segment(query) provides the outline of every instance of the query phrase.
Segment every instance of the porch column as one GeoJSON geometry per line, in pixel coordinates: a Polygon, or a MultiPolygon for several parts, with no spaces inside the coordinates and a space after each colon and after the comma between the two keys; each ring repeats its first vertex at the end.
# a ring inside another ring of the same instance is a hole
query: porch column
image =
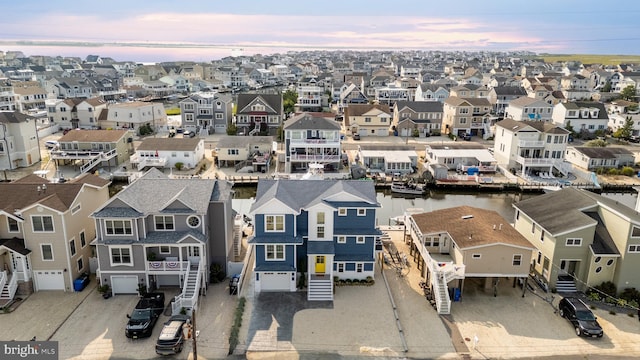
{"type": "Polygon", "coordinates": [[[21,263],[24,280],[25,281],[29,281],[31,277],[30,275],[31,275],[28,267],[27,266],[28,260],[26,256],[24,255],[20,255],[17,260],[21,263]]]}

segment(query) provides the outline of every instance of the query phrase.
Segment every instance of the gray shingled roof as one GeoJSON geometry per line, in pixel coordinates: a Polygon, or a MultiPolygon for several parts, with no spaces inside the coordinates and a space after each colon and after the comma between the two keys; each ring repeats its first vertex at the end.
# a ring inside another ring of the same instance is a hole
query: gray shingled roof
{"type": "Polygon", "coordinates": [[[443,112],[443,104],[439,101],[396,101],[397,110],[402,111],[402,109],[406,107],[416,112],[443,112]]]}
{"type": "Polygon", "coordinates": [[[306,113],[302,113],[290,119],[285,123],[284,128],[286,130],[340,130],[341,126],[335,120],[322,117],[317,117],[306,113]]]}
{"type": "Polygon", "coordinates": [[[632,152],[624,148],[620,147],[588,147],[574,147],[575,150],[585,155],[590,158],[607,159],[615,159],[620,157],[620,155],[633,156],[632,152]]]}
{"type": "Polygon", "coordinates": [[[251,213],[272,199],[277,199],[296,212],[319,203],[326,203],[323,199],[341,192],[345,192],[360,198],[363,202],[378,205],[376,197],[376,192],[373,182],[353,180],[260,180],[257,187],[256,199],[251,208],[251,213]]]}

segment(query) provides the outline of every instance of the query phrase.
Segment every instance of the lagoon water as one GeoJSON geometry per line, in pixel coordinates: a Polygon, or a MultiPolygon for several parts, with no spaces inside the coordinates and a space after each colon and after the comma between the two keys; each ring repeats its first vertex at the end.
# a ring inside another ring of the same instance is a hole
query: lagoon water
{"type": "MultiPolygon", "coordinates": [[[[393,196],[388,192],[378,192],[377,199],[382,206],[377,212],[378,225],[386,225],[393,224],[390,219],[403,214],[408,208],[420,208],[427,212],[442,209],[466,205],[496,211],[508,221],[513,222],[515,211],[512,205],[516,202],[540,195],[536,194],[501,193],[441,193],[432,191],[425,197],[413,199],[393,196]]],[[[235,189],[235,197],[233,201],[233,209],[242,214],[248,214],[255,197],[255,188],[248,187],[235,189]]],[[[605,194],[604,195],[630,207],[634,208],[638,194],[605,194]]]]}

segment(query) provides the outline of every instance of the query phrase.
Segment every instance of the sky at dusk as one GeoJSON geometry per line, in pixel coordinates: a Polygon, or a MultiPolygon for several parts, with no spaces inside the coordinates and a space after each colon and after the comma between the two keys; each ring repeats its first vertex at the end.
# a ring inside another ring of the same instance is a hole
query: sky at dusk
{"type": "Polygon", "coordinates": [[[18,50],[27,55],[56,55],[85,57],[92,54],[123,60],[147,62],[179,60],[208,61],[226,56],[242,54],[269,53],[320,49],[393,50],[491,50],[495,51],[526,50],[541,53],[613,54],[640,55],[640,1],[626,1],[622,4],[587,0],[583,1],[547,0],[528,1],[514,0],[403,1],[353,0],[342,1],[326,0],[314,2],[282,0],[253,0],[219,1],[175,0],[84,2],[65,0],[25,0],[3,3],[3,18],[0,27],[0,51],[18,50]]]}

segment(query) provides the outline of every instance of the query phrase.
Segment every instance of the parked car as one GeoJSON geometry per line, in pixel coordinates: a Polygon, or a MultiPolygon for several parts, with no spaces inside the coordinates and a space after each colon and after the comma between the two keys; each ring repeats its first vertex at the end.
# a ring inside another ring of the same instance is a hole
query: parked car
{"type": "Polygon", "coordinates": [[[127,315],[129,320],[126,326],[125,333],[126,337],[135,339],[138,338],[151,336],[154,327],[159,317],[164,310],[164,302],[165,298],[164,293],[150,293],[143,296],[136,305],[131,315],[127,315]]]}
{"type": "Polygon", "coordinates": [[[628,140],[629,142],[634,143],[640,143],[640,136],[630,136],[628,140]]]}
{"type": "Polygon", "coordinates": [[[46,148],[51,150],[54,149],[58,148],[59,144],[59,142],[55,140],[49,140],[45,142],[45,144],[46,148]]]}
{"type": "Polygon", "coordinates": [[[186,131],[183,133],[183,137],[186,138],[192,138],[196,136],[196,133],[193,131],[186,131]]]}
{"type": "Polygon", "coordinates": [[[574,327],[577,336],[597,337],[600,338],[603,336],[603,329],[597,321],[597,319],[585,303],[579,299],[574,297],[566,297],[560,300],[558,307],[559,314],[570,321],[574,327]]]}
{"type": "Polygon", "coordinates": [[[468,141],[472,140],[471,139],[471,135],[469,134],[466,134],[462,135],[463,140],[468,141]]]}
{"type": "Polygon", "coordinates": [[[190,324],[190,318],[186,315],[174,315],[165,323],[161,331],[155,346],[156,353],[159,355],[173,355],[181,352],[185,341],[184,332],[185,324],[190,324]]]}
{"type": "Polygon", "coordinates": [[[354,133],[352,137],[353,139],[354,140],[360,140],[360,134],[356,133],[355,134],[354,133]]]}

